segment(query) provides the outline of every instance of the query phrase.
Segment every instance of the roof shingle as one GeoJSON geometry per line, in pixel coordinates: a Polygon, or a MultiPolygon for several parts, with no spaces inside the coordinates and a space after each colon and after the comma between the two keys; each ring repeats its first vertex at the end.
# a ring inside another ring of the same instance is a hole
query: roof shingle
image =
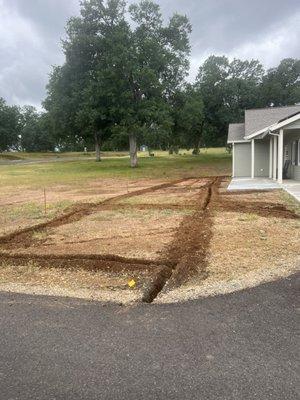
{"type": "Polygon", "coordinates": [[[272,107],[259,109],[255,109],[245,110],[245,136],[248,136],[264,128],[274,124],[283,119],[300,111],[300,105],[294,105],[296,106],[276,107],[272,107]]]}
{"type": "Polygon", "coordinates": [[[245,124],[243,123],[238,123],[236,124],[229,124],[228,137],[228,138],[227,142],[230,143],[237,141],[241,141],[245,140],[243,139],[245,135],[245,124]]]}

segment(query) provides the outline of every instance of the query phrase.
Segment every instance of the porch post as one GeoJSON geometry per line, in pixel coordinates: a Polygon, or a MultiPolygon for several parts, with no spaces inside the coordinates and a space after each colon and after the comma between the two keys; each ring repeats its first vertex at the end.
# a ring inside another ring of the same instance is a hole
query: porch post
{"type": "Polygon", "coordinates": [[[235,175],[235,145],[233,142],[232,147],[232,177],[236,176],[235,175]]]}
{"type": "Polygon", "coordinates": [[[277,176],[276,172],[277,168],[277,138],[275,135],[273,138],[273,180],[276,180],[277,176]]]}
{"type": "Polygon", "coordinates": [[[278,139],[278,183],[282,183],[283,165],[283,129],[280,129],[278,139]]]}
{"type": "Polygon", "coordinates": [[[273,151],[272,145],[273,139],[270,135],[270,139],[269,156],[269,178],[272,179],[273,166],[272,163],[273,159],[272,161],[272,149],[273,151]]]}
{"type": "Polygon", "coordinates": [[[252,139],[251,144],[251,177],[253,180],[255,173],[255,146],[254,139],[252,139]]]}

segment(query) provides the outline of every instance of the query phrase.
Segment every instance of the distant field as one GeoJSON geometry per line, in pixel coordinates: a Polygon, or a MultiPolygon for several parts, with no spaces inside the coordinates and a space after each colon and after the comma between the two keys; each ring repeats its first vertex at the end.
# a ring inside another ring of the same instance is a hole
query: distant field
{"type": "MultiPolygon", "coordinates": [[[[20,161],[24,160],[41,160],[45,159],[49,160],[54,159],[54,160],[58,159],[73,158],[90,158],[95,157],[95,152],[36,152],[5,152],[0,154],[0,160],[20,161]]],[[[118,157],[127,156],[129,152],[101,152],[102,157],[118,157]]]]}
{"type": "MultiPolygon", "coordinates": [[[[139,153],[140,161],[138,169],[131,169],[129,165],[129,160],[125,153],[105,153],[103,161],[99,163],[94,162],[93,159],[85,159],[85,153],[62,153],[57,155],[49,153],[10,153],[1,157],[21,157],[26,161],[35,160],[38,162],[30,164],[15,163],[0,165],[0,181],[1,187],[14,186],[29,186],[35,188],[60,184],[68,185],[85,184],[89,181],[101,178],[122,178],[129,179],[158,178],[170,179],[189,176],[223,175],[230,174],[231,164],[231,158],[224,148],[205,149],[199,156],[194,156],[186,151],[181,151],[181,155],[170,155],[166,152],[154,152],[156,157],[148,157],[148,153],[139,153]],[[56,162],[61,158],[62,162],[56,162]],[[47,159],[49,162],[43,162],[47,159]]],[[[91,153],[87,153],[89,158],[95,156],[91,153]]]]}

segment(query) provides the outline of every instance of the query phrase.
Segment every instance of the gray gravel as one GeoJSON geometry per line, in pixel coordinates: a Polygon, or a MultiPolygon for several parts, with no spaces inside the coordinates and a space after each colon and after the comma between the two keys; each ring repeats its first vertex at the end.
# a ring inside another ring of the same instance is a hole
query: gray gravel
{"type": "Polygon", "coordinates": [[[299,399],[299,376],[297,372],[299,341],[296,334],[299,322],[296,312],[296,296],[300,281],[300,274],[285,279],[228,295],[196,300],[185,303],[123,307],[80,300],[6,293],[0,293],[0,400],[55,399],[64,400],[89,399],[181,399],[236,399],[240,400],[267,399],[299,399]]]}

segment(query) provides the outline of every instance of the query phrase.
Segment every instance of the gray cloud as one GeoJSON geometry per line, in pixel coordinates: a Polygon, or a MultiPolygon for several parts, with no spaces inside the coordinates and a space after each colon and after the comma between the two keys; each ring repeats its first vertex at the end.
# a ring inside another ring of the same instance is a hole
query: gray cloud
{"type": "MultiPolygon", "coordinates": [[[[284,57],[300,57],[300,4],[299,0],[264,0],[159,0],[163,13],[167,17],[176,12],[187,14],[193,24],[191,68],[191,80],[195,77],[199,66],[209,54],[226,54],[231,58],[235,57],[260,59],[266,67],[274,66],[284,57]]],[[[21,104],[32,104],[38,106],[45,95],[45,88],[52,65],[62,64],[63,60],[63,55],[61,51],[60,40],[64,34],[64,27],[68,18],[79,12],[79,0],[0,0],[0,95],[10,103],[21,104]]]]}

